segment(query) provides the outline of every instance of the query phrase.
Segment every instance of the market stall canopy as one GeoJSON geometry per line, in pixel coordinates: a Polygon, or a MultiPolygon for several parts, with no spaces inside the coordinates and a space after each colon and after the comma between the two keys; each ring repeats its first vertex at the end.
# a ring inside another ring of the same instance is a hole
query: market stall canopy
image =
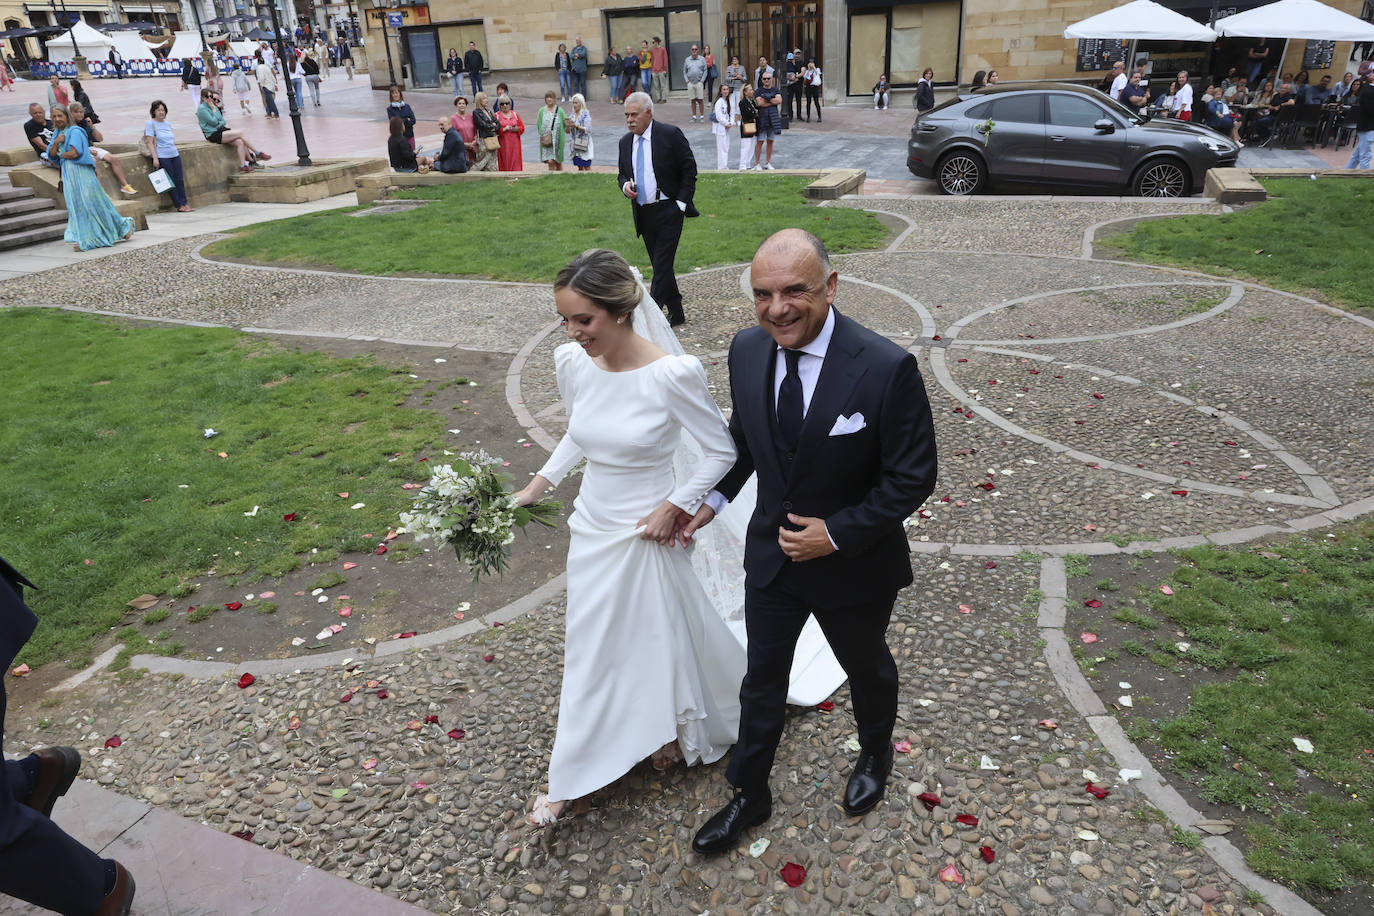
{"type": "Polygon", "coordinates": [[[99,31],[109,33],[109,32],[130,31],[157,31],[162,28],[154,23],[148,22],[136,21],[125,23],[106,23],[96,26],[99,31]]]}
{"type": "Polygon", "coordinates": [[[64,51],[63,45],[74,37],[82,56],[102,58],[107,56],[113,43],[110,37],[103,34],[82,20],[78,20],[67,33],[50,43],[55,46],[49,53],[55,52],[59,58],[64,51]]]}
{"type": "Polygon", "coordinates": [[[176,31],[174,35],[174,41],[167,57],[179,59],[196,57],[200,55],[204,47],[198,32],[188,31],[176,31]]]}
{"type": "Polygon", "coordinates": [[[1230,37],[1267,37],[1316,40],[1365,42],[1374,41],[1374,25],[1314,0],[1279,0],[1277,2],[1218,20],[1215,24],[1218,34],[1230,37]]]}
{"type": "Polygon", "coordinates": [[[1133,39],[1138,40],[1212,42],[1218,34],[1206,26],[1150,0],[1135,0],[1120,7],[1088,18],[1068,26],[1063,33],[1066,39],[1133,39]]]}
{"type": "Polygon", "coordinates": [[[276,40],[277,35],[269,29],[257,28],[246,33],[245,37],[254,40],[276,40]]]}

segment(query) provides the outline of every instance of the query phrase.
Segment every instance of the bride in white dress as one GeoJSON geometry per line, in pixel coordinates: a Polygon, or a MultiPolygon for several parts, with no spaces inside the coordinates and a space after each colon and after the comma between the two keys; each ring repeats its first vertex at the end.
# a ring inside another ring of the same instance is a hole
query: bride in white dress
{"type": "MultiPolygon", "coordinates": [[[[739,538],[720,522],[698,535],[689,552],[676,533],[735,461],[735,448],[699,361],[683,351],[634,271],[617,252],[596,248],[583,253],[560,272],[554,283],[555,301],[571,340],[554,353],[558,385],[568,419],[568,431],[537,476],[517,496],[523,505],[539,499],[584,458],[587,465],[569,522],[565,656],[557,730],[550,762],[548,794],[536,797],[527,820],[536,825],[554,822],[569,803],[611,783],[649,756],[660,770],[682,758],[689,764],[718,761],[737,740],[740,686],[746,667],[739,538]]],[[[790,700],[812,706],[837,688],[845,677],[812,620],[798,645],[790,700]]],[[[733,504],[752,512],[752,499],[743,493],[733,504]]]]}

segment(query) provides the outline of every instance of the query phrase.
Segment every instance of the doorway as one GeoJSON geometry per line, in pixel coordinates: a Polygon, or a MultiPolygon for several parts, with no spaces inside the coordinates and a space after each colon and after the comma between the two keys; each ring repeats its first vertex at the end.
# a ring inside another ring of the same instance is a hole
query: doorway
{"type": "Polygon", "coordinates": [[[437,30],[432,28],[408,29],[404,32],[407,56],[410,62],[412,82],[415,88],[437,88],[440,84],[441,65],[439,55],[439,46],[437,30]]]}

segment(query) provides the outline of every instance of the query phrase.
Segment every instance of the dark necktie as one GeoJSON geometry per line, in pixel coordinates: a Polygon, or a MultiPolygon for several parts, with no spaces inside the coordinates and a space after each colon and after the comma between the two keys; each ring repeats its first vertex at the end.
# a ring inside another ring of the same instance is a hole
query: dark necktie
{"type": "Polygon", "coordinates": [[[778,390],[777,405],[777,415],[779,430],[785,443],[790,451],[795,451],[799,441],[804,417],[804,404],[802,383],[798,371],[801,350],[785,349],[783,353],[786,360],[786,373],[778,390]]]}

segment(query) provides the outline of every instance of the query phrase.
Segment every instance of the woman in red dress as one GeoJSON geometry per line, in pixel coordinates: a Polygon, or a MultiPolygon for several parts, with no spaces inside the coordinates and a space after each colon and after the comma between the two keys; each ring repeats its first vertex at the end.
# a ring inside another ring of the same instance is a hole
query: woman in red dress
{"type": "Polygon", "coordinates": [[[500,171],[522,171],[523,165],[521,146],[521,137],[525,129],[522,118],[514,111],[510,97],[502,95],[498,101],[498,109],[497,120],[499,128],[500,148],[498,152],[498,167],[500,171]]]}

